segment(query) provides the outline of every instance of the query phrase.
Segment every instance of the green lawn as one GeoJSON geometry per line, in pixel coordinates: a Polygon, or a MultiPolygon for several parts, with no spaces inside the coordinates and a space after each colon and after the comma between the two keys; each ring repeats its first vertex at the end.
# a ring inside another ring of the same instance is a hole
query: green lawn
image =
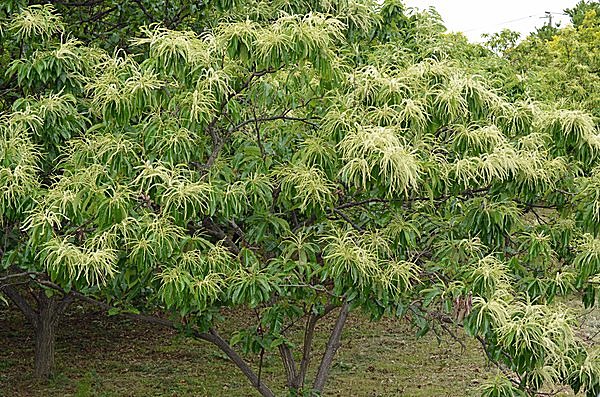
{"type": "MultiPolygon", "coordinates": [[[[30,376],[33,350],[31,332],[24,328],[20,314],[5,308],[0,309],[0,396],[106,396],[257,396],[237,370],[220,351],[208,344],[180,336],[173,332],[156,327],[104,315],[75,306],[62,323],[57,346],[58,373],[49,383],[36,383],[30,376]]],[[[469,396],[489,374],[483,354],[473,341],[465,339],[466,347],[464,351],[457,342],[445,335],[440,341],[432,334],[418,340],[402,320],[371,323],[355,313],[349,320],[331,375],[325,396],[412,396],[469,396]]],[[[264,378],[274,386],[283,383],[281,365],[277,355],[265,357],[264,378]]],[[[316,344],[317,354],[326,341],[323,336],[316,344]]],[[[236,324],[235,315],[229,314],[231,324],[236,324]]]]}

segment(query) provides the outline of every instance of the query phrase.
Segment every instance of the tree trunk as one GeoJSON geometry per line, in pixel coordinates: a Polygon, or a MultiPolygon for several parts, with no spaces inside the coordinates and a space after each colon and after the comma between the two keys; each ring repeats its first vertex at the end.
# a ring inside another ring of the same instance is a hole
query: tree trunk
{"type": "Polygon", "coordinates": [[[47,318],[42,318],[40,315],[40,321],[38,326],[35,330],[35,355],[34,376],[39,379],[49,378],[53,374],[55,363],[55,352],[56,326],[55,322],[47,318]]]}
{"type": "Polygon", "coordinates": [[[44,289],[39,289],[37,294],[30,293],[37,305],[35,308],[27,301],[21,291],[17,290],[14,286],[6,285],[0,285],[2,291],[22,312],[27,320],[33,326],[35,337],[35,345],[34,376],[39,379],[49,378],[53,373],[55,361],[55,351],[56,331],[60,317],[76,296],[72,293],[68,294],[62,297],[57,296],[47,297],[44,289]]]}
{"type": "Polygon", "coordinates": [[[313,386],[313,390],[319,395],[321,395],[328,377],[334,357],[340,345],[340,341],[343,329],[349,313],[350,306],[348,301],[345,301],[341,309],[337,320],[326,347],[326,349],[320,364],[313,386]]]}
{"type": "Polygon", "coordinates": [[[56,330],[58,323],[58,300],[54,297],[48,298],[42,290],[38,296],[38,306],[37,319],[35,327],[35,355],[34,376],[39,379],[49,378],[53,373],[55,364],[55,352],[56,330]]]}

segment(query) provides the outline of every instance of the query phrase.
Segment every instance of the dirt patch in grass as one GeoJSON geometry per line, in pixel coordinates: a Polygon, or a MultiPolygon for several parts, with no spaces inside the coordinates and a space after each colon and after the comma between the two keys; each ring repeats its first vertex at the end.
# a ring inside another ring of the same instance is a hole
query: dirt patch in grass
{"type": "MultiPolygon", "coordinates": [[[[33,334],[18,312],[4,308],[0,308],[0,396],[46,397],[89,396],[115,397],[128,396],[257,396],[245,379],[218,349],[207,343],[193,340],[156,326],[138,323],[116,317],[111,317],[83,306],[74,306],[62,320],[57,343],[57,373],[49,382],[37,382],[31,377],[33,358],[33,334]]],[[[353,314],[348,321],[324,396],[386,397],[390,396],[433,397],[472,395],[482,379],[489,377],[483,353],[473,341],[464,339],[466,350],[450,337],[442,336],[439,340],[433,333],[417,340],[407,324],[400,320],[388,320],[372,323],[359,314],[353,314]]],[[[267,355],[264,360],[263,379],[273,385],[278,395],[283,395],[283,371],[278,355],[267,355]]],[[[316,341],[312,374],[326,341],[326,336],[322,331],[316,341]]],[[[232,313],[227,324],[232,328],[223,330],[224,335],[234,329],[237,319],[232,313]]],[[[332,321],[321,325],[321,331],[332,325],[332,321]]],[[[258,364],[256,360],[252,360],[255,369],[258,364]]]]}

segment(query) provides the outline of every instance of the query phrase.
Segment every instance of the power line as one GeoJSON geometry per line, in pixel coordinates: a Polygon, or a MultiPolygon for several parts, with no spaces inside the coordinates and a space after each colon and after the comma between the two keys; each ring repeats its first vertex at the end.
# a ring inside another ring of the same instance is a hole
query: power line
{"type": "Polygon", "coordinates": [[[468,29],[469,30],[462,30],[463,33],[478,31],[486,29],[494,28],[521,21],[537,17],[542,18],[550,18],[551,20],[551,15],[568,15],[564,13],[550,12],[545,12],[542,17],[541,14],[536,14],[527,16],[498,23],[490,27],[490,26],[481,27],[468,29]]]}
{"type": "MultiPolygon", "coordinates": [[[[532,15],[524,17],[506,21],[497,24],[492,26],[492,28],[505,25],[508,24],[532,18],[539,16],[539,14],[535,15],[532,15]]],[[[487,28],[489,28],[489,25],[485,27],[468,29],[469,30],[463,30],[464,33],[480,30],[487,28]]]]}

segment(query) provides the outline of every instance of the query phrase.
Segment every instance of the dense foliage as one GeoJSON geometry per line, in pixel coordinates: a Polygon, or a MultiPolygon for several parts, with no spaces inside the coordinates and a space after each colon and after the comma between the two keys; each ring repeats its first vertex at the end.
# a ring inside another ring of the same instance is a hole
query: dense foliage
{"type": "MultiPolygon", "coordinates": [[[[485,396],[522,396],[565,384],[592,397],[600,394],[600,361],[597,348],[588,346],[574,332],[575,314],[564,302],[580,293],[586,306],[594,306],[600,278],[600,170],[597,166],[600,143],[595,117],[570,103],[530,97],[533,85],[513,84],[509,76],[491,80],[489,71],[510,67],[487,50],[445,32],[436,13],[407,11],[399,1],[246,1],[206,3],[203,13],[180,12],[191,20],[175,30],[167,23],[145,26],[122,50],[90,45],[89,26],[73,27],[48,4],[8,10],[1,30],[5,65],[0,132],[0,204],[2,231],[0,292],[21,309],[36,329],[40,376],[52,371],[52,339],[60,314],[73,298],[93,300],[117,313],[140,314],[212,343],[224,351],[264,397],[275,393],[237,353],[280,354],[291,396],[321,394],[350,310],[363,310],[375,321],[386,315],[411,318],[419,334],[456,325],[480,342],[500,372],[480,389],[485,396]],[[333,312],[337,315],[325,352],[311,377],[312,344],[318,321],[333,312]],[[222,308],[240,308],[251,324],[227,341],[218,332],[222,308]],[[305,332],[302,342],[290,340],[290,332],[301,327],[305,332]],[[36,306],[25,296],[26,289],[36,287],[36,306]]],[[[575,31],[588,29],[585,21],[575,31]]]]}
{"type": "Polygon", "coordinates": [[[600,90],[600,4],[596,1],[586,1],[582,0],[571,9],[564,10],[570,16],[572,23],[560,29],[552,27],[552,34],[532,34],[522,42],[505,52],[515,70],[526,83],[529,95],[537,99],[557,103],[561,106],[589,111],[596,117],[600,116],[600,98],[598,94],[600,90]]]}

